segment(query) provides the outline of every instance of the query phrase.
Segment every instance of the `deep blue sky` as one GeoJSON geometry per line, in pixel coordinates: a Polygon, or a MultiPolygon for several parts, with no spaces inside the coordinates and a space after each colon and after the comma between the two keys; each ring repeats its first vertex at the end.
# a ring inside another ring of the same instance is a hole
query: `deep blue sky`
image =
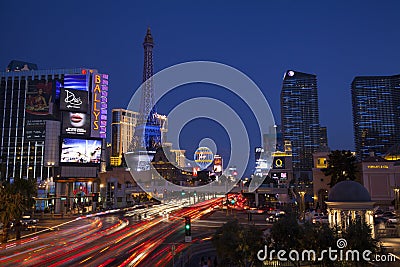
{"type": "Polygon", "coordinates": [[[399,47],[400,41],[398,12],[400,8],[400,1],[217,1],[198,1],[194,5],[188,1],[101,1],[0,1],[0,24],[2,28],[0,42],[0,68],[5,69],[10,60],[17,59],[35,63],[41,68],[93,67],[104,73],[110,74],[110,93],[109,104],[111,108],[126,107],[130,97],[142,81],[143,51],[142,44],[147,26],[151,27],[155,41],[154,62],[155,71],[182,62],[194,60],[207,60],[221,62],[237,68],[252,78],[263,91],[269,102],[278,124],[280,120],[279,97],[284,70],[292,69],[317,75],[320,113],[320,124],[328,127],[329,146],[334,149],[354,149],[351,108],[350,85],[353,78],[358,75],[391,75],[400,73],[399,66],[400,58],[399,47]]]}

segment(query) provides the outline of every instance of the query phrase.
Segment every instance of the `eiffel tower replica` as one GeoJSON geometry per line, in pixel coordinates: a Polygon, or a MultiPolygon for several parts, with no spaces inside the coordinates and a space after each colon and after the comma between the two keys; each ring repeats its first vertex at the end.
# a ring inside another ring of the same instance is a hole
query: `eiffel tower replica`
{"type": "MultiPolygon", "coordinates": [[[[142,94],[140,106],[140,117],[135,131],[134,146],[138,157],[139,155],[138,169],[147,170],[150,166],[140,166],[141,162],[140,158],[143,156],[148,156],[152,159],[156,151],[161,145],[161,123],[158,117],[157,110],[154,101],[153,67],[153,51],[154,43],[150,28],[148,28],[143,44],[144,50],[144,60],[143,77],[142,94]]],[[[146,163],[146,160],[142,161],[146,163]]]]}

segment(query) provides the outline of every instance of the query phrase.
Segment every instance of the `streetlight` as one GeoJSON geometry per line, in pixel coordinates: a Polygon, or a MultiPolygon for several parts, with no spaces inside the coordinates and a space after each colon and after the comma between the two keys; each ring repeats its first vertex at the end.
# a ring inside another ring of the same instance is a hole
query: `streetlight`
{"type": "MultiPolygon", "coordinates": [[[[400,186],[397,185],[391,188],[394,190],[394,208],[397,215],[399,213],[400,191],[400,186]]],[[[396,231],[398,235],[400,231],[400,228],[398,224],[396,226],[396,231]]]]}
{"type": "Polygon", "coordinates": [[[399,209],[400,195],[400,186],[399,186],[395,185],[397,186],[392,187],[394,191],[394,208],[397,213],[399,209]]]}
{"type": "Polygon", "coordinates": [[[300,190],[302,191],[299,191],[300,197],[300,213],[303,220],[304,222],[305,218],[305,196],[306,192],[304,190],[300,190]]]}
{"type": "Polygon", "coordinates": [[[99,206],[100,204],[102,208],[104,208],[106,195],[105,189],[105,185],[101,183],[100,186],[100,202],[99,206]]]}

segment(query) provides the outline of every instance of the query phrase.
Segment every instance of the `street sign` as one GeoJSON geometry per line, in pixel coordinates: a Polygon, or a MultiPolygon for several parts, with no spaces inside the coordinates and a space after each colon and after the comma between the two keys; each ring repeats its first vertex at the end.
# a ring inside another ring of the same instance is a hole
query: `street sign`
{"type": "Polygon", "coordinates": [[[185,243],[188,243],[192,242],[192,236],[185,236],[185,243]]]}

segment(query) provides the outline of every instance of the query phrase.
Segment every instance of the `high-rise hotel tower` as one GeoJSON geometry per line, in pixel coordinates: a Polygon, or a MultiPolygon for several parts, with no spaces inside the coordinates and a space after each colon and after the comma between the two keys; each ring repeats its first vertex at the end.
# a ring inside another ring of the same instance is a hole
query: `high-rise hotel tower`
{"type": "Polygon", "coordinates": [[[382,156],[387,152],[389,148],[396,144],[400,143],[400,75],[392,76],[363,76],[355,77],[351,85],[353,117],[354,133],[355,147],[358,159],[362,160],[369,156],[370,152],[374,152],[376,156],[382,156]]]}
{"type": "Polygon", "coordinates": [[[312,154],[319,148],[321,134],[320,133],[319,113],[317,87],[317,79],[316,75],[299,72],[291,70],[287,70],[284,76],[281,94],[281,112],[283,139],[292,143],[292,158],[293,168],[295,172],[307,171],[311,171],[313,164],[313,159],[312,154]]]}

